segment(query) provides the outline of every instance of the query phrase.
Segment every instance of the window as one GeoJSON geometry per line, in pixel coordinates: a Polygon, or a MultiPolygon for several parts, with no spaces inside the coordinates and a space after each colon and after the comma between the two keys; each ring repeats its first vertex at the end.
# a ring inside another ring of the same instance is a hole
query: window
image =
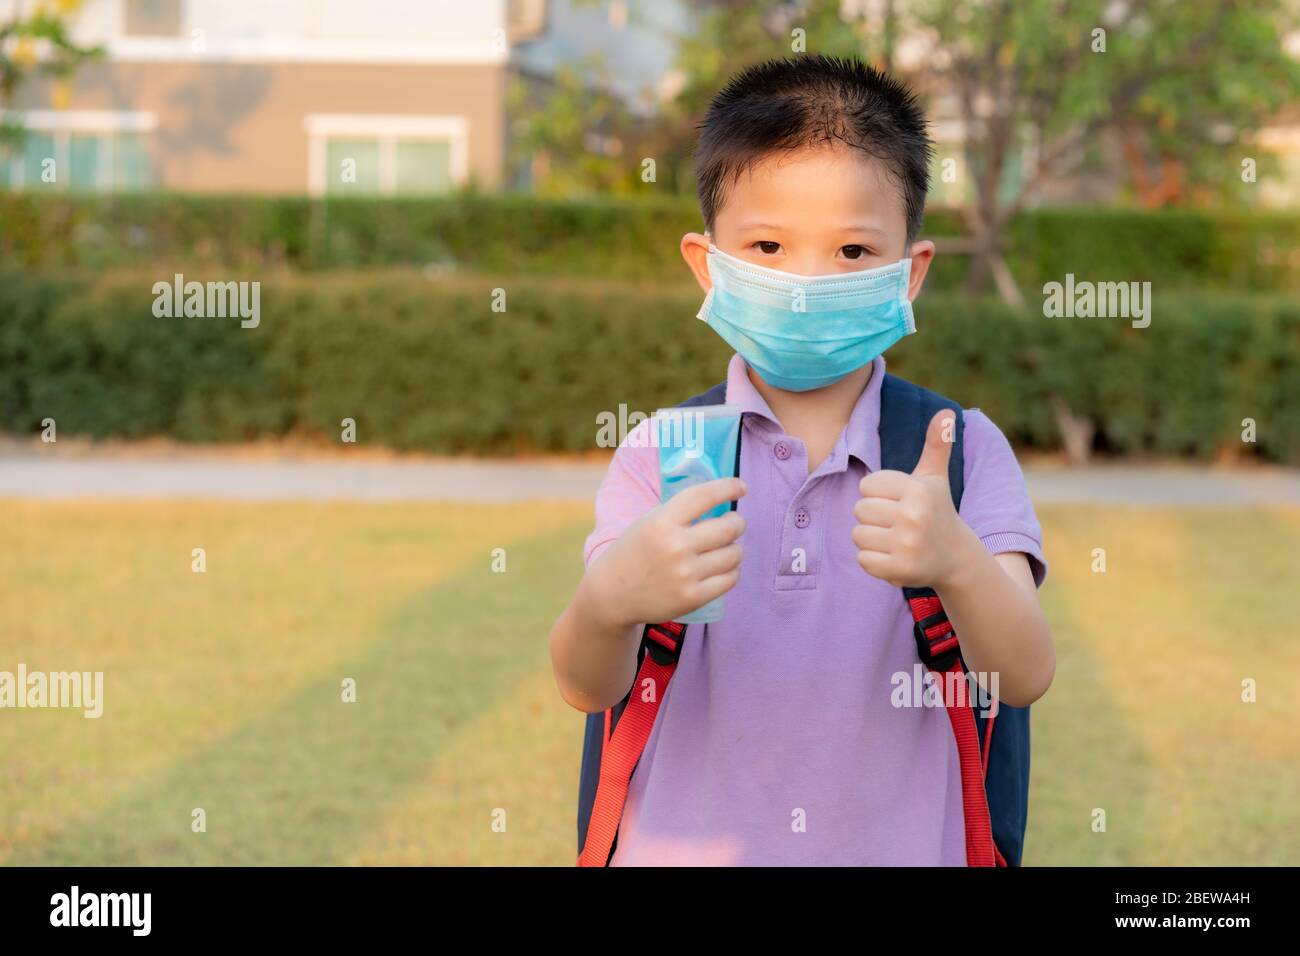
{"type": "Polygon", "coordinates": [[[448,192],[467,178],[468,121],[460,117],[432,117],[332,116],[312,115],[305,122],[309,135],[309,188],[313,194],[368,196],[427,196],[448,192]]]}
{"type": "Polygon", "coordinates": [[[149,187],[154,182],[152,160],[147,142],[144,135],[139,133],[118,133],[110,143],[112,178],[113,187],[120,190],[141,190],[149,187]]]}
{"type": "Polygon", "coordinates": [[[327,193],[345,195],[377,195],[380,191],[380,153],[378,141],[370,141],[347,139],[329,139],[327,147],[327,193]]]}
{"type": "Polygon", "coordinates": [[[181,19],[180,0],[126,0],[124,14],[125,19],[123,33],[127,36],[139,37],[156,36],[175,37],[181,35],[181,19]]]}
{"type": "Polygon", "coordinates": [[[395,146],[395,190],[400,194],[436,194],[450,191],[452,184],[450,165],[450,142],[436,142],[398,141],[395,146]]]}
{"type": "Polygon", "coordinates": [[[153,185],[155,177],[151,149],[152,116],[147,114],[88,111],[49,112],[34,111],[15,118],[24,131],[21,142],[0,156],[0,187],[25,190],[120,191],[146,189],[153,185]]]}
{"type": "Polygon", "coordinates": [[[433,195],[450,191],[452,184],[450,163],[451,147],[448,141],[387,139],[364,140],[331,138],[327,141],[326,152],[327,173],[326,193],[336,195],[433,195]]]}

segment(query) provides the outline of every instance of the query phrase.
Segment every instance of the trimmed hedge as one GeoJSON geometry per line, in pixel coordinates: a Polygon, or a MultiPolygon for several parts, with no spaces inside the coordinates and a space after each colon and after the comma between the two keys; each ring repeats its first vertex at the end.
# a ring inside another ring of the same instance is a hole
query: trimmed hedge
{"type": "MultiPolygon", "coordinates": [[[[444,272],[589,276],[680,281],[685,273],[677,250],[681,235],[702,227],[693,201],[679,198],[552,200],[516,195],[488,196],[470,193],[434,200],[335,199],[313,200],[303,197],[227,197],[154,194],[74,197],[0,192],[0,260],[36,267],[211,266],[254,271],[282,266],[311,270],[412,265],[444,272]]],[[[1030,211],[1011,224],[1006,259],[1021,285],[1032,292],[1068,273],[1096,281],[1154,281],[1158,289],[1207,288],[1237,291],[1300,291],[1300,214],[1183,210],[1156,213],[1121,209],[1056,208],[1030,211]]],[[[966,273],[965,256],[940,255],[929,281],[931,290],[957,287],[966,273]]],[[[934,209],[927,214],[924,234],[942,237],[962,234],[958,216],[952,210],[934,209]]]]}
{"type": "MultiPolygon", "coordinates": [[[[648,412],[699,391],[722,378],[729,351],[695,315],[701,297],[694,287],[584,280],[469,277],[431,279],[411,272],[304,276],[285,272],[262,279],[260,326],[243,330],[237,318],[156,318],[152,313],[154,273],[106,274],[97,278],[0,273],[0,429],[33,434],[44,417],[55,417],[62,435],[139,437],[159,434],[192,441],[230,441],[293,433],[337,441],[342,418],[356,418],[360,442],[445,453],[507,454],[523,450],[578,451],[594,447],[598,413],[626,407],[648,412]],[[495,288],[505,289],[506,312],[491,310],[495,288]]],[[[918,332],[889,351],[890,369],[984,410],[1019,444],[1054,449],[1061,441],[1050,403],[1053,394],[1097,425],[1099,448],[1119,453],[1152,452],[1206,458],[1241,445],[1242,418],[1255,419],[1261,456],[1300,464],[1300,303],[1280,297],[1157,294],[1149,329],[1135,329],[1123,319],[1047,319],[1039,312],[1014,314],[998,302],[928,292],[917,302],[918,332]]]]}

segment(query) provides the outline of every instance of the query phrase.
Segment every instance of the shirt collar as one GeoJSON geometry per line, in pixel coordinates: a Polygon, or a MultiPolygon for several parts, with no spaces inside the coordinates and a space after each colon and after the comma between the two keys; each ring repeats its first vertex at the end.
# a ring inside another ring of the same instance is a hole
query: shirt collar
{"type": "MultiPolygon", "coordinates": [[[[882,355],[873,360],[871,377],[854,406],[844,433],[832,453],[832,459],[842,454],[840,444],[844,445],[844,451],[863,462],[871,472],[879,471],[881,466],[879,434],[881,389],[885,372],[885,362],[882,355]]],[[[750,381],[746,363],[739,354],[733,354],[728,366],[726,392],[726,403],[740,406],[742,414],[751,416],[751,421],[757,420],[759,433],[770,441],[785,431],[766,401],[750,381]]]]}

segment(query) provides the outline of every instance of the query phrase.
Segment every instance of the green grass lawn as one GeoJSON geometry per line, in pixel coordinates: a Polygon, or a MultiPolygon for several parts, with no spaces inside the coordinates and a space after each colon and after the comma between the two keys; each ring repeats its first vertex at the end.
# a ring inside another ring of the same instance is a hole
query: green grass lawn
{"type": "MultiPolygon", "coordinates": [[[[0,571],[0,670],[105,672],[105,715],[96,721],[62,710],[0,710],[0,862],[10,864],[570,864],[574,858],[574,812],[582,719],[559,700],[550,676],[545,634],[578,576],[588,505],[69,503],[5,501],[0,571]],[[191,572],[191,549],[206,549],[207,573],[191,572]],[[494,548],[506,549],[506,573],[491,571],[494,548]],[[206,812],[206,833],[190,830],[195,807],[206,812]],[[346,678],[356,680],[357,703],[340,699],[346,678]]],[[[1051,571],[1043,595],[1059,649],[1056,684],[1036,708],[1027,864],[1300,864],[1300,765],[1296,758],[1300,510],[1119,509],[1042,508],[1051,571]],[[1257,681],[1258,703],[1240,701],[1245,678],[1257,681]],[[1107,573],[1091,572],[1094,548],[1106,549],[1107,573]],[[1091,829],[1096,808],[1106,811],[1106,833],[1091,829]]]]}

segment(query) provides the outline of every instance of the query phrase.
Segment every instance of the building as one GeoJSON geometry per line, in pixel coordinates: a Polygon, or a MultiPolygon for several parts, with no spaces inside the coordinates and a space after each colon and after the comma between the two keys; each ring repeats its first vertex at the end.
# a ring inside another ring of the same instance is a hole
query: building
{"type": "MultiPolygon", "coordinates": [[[[86,0],[72,24],[76,41],[104,47],[104,59],[84,65],[67,85],[44,80],[25,85],[12,106],[27,133],[20,152],[0,168],[0,179],[15,189],[47,187],[99,191],[146,188],[213,193],[292,193],[373,195],[432,194],[472,183],[487,189],[499,186],[504,168],[507,67],[511,45],[535,35],[545,26],[545,0],[86,0]]],[[[0,23],[31,3],[0,0],[0,23]]]]}
{"type": "MultiPolygon", "coordinates": [[[[84,0],[73,22],[76,40],[104,47],[104,60],[83,66],[69,84],[39,81],[23,87],[12,107],[27,134],[18,156],[0,156],[0,188],[104,191],[158,189],[186,192],[339,195],[433,195],[464,186],[529,189],[545,173],[547,155],[509,158],[508,89],[518,82],[530,107],[546,101],[559,68],[574,65],[625,102],[638,121],[647,121],[680,87],[673,38],[690,34],[693,12],[687,0],[346,0],[84,0]],[[598,74],[589,65],[596,60],[612,67],[598,74]]],[[[937,150],[931,204],[958,206],[973,201],[972,178],[962,171],[966,134],[955,91],[934,82],[927,37],[914,31],[899,38],[893,67],[926,98],[937,150]]],[[[1091,165],[1076,162],[1042,183],[1032,203],[1103,204],[1123,201],[1129,184],[1122,154],[1109,134],[1091,165]]],[[[1300,123],[1293,108],[1255,135],[1257,157],[1277,168],[1257,191],[1260,206],[1300,206],[1300,123]]],[[[1016,194],[1035,160],[1033,131],[1027,128],[1006,163],[1002,189],[1016,194]]],[[[615,155],[622,144],[599,129],[590,129],[583,148],[615,155]]],[[[1,23],[38,0],[0,0],[1,23]]],[[[1288,50],[1300,57],[1300,33],[1287,37],[1288,50]]],[[[846,0],[845,7],[871,5],[869,0],[846,0]]]]}

